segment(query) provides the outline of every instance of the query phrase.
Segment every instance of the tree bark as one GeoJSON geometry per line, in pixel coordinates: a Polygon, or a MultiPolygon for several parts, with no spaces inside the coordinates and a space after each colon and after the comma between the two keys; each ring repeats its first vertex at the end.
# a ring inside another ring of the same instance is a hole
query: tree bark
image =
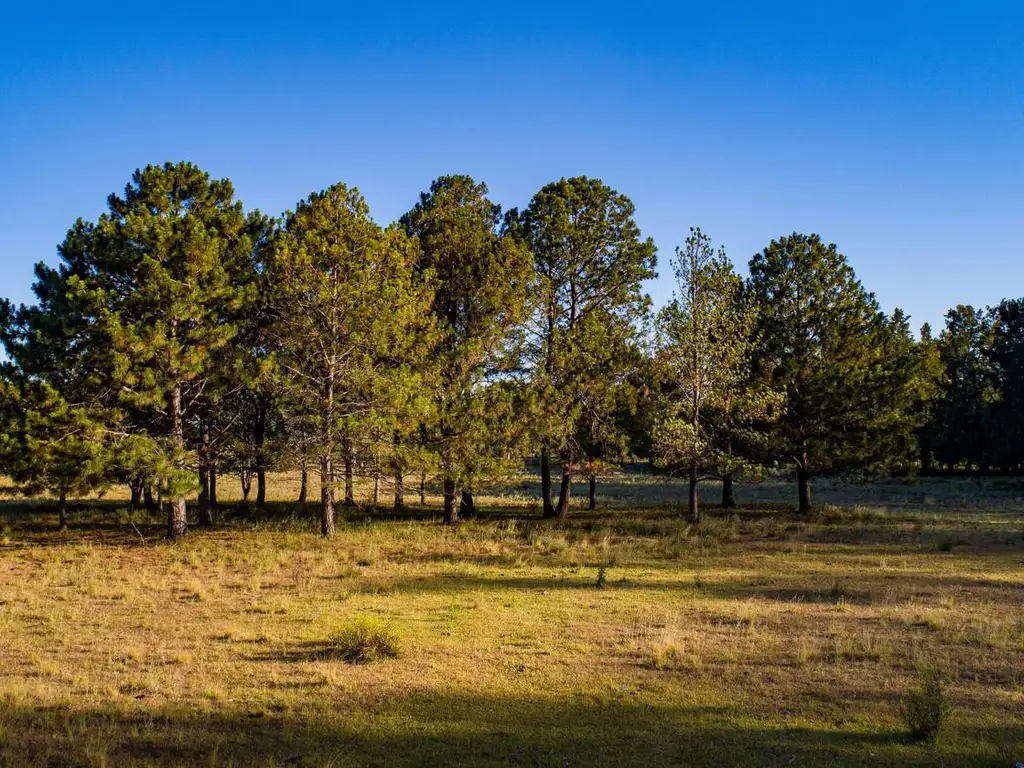
{"type": "Polygon", "coordinates": [[[62,491],[59,496],[58,505],[58,514],[59,518],[58,523],[58,529],[62,531],[67,528],[68,519],[66,494],[62,491]]]}
{"type": "Polygon", "coordinates": [[[211,463],[209,474],[209,488],[211,512],[214,513],[218,510],[217,484],[217,479],[218,475],[217,471],[217,467],[215,463],[211,463]]]}
{"type": "Polygon", "coordinates": [[[308,484],[308,471],[303,461],[301,472],[300,490],[298,500],[298,504],[305,504],[307,500],[308,484]]]}
{"type": "MultiPolygon", "coordinates": [[[[171,429],[173,441],[178,454],[176,461],[177,468],[182,470],[181,459],[184,449],[184,438],[182,412],[182,396],[180,386],[176,386],[172,389],[169,399],[169,407],[171,419],[171,429]]],[[[184,495],[179,493],[169,505],[167,538],[174,540],[184,536],[188,533],[186,509],[186,501],[184,495]]]]}
{"type": "Polygon", "coordinates": [[[458,512],[455,503],[455,484],[453,479],[446,478],[443,485],[444,505],[443,519],[445,524],[451,524],[457,522],[458,518],[458,512]]]}
{"type": "Polygon", "coordinates": [[[333,485],[333,466],[332,459],[329,454],[325,454],[320,459],[321,497],[321,536],[330,537],[334,535],[335,531],[333,485]]]}
{"type": "Polygon", "coordinates": [[[555,516],[555,510],[552,504],[550,454],[547,445],[541,448],[540,460],[541,480],[542,486],[543,514],[545,518],[550,518],[555,516]]]}
{"type": "Polygon", "coordinates": [[[152,515],[156,514],[158,510],[156,502],[153,495],[153,490],[147,479],[143,488],[143,493],[144,505],[147,512],[152,515]]]}
{"type": "Polygon", "coordinates": [[[260,407],[257,411],[254,438],[256,449],[256,463],[257,491],[256,504],[263,507],[266,502],[266,456],[264,451],[266,431],[266,408],[260,407]]]}
{"type": "Polygon", "coordinates": [[[698,493],[698,486],[696,462],[691,462],[689,470],[689,515],[692,523],[700,523],[700,515],[698,493]]]}
{"type": "Polygon", "coordinates": [[[426,504],[426,490],[425,486],[426,482],[426,473],[421,473],[420,480],[419,494],[421,506],[426,504]]]}
{"type": "Polygon", "coordinates": [[[129,510],[138,510],[141,504],[143,489],[142,480],[138,478],[133,478],[129,484],[131,495],[129,506],[129,510]]]}
{"type": "Polygon", "coordinates": [[[734,491],[734,486],[733,473],[729,472],[722,476],[722,506],[726,508],[731,508],[736,506],[734,491]]]}
{"type": "Polygon", "coordinates": [[[242,469],[240,472],[240,482],[243,494],[243,501],[247,502],[248,500],[251,488],[251,474],[247,469],[242,469]]]}
{"type": "Polygon", "coordinates": [[[404,502],[404,479],[402,467],[396,465],[394,469],[394,494],[393,511],[397,513],[403,512],[405,507],[404,502]]]}
{"type": "Polygon", "coordinates": [[[475,516],[476,512],[475,504],[472,491],[468,490],[463,490],[461,493],[460,506],[460,516],[467,517],[471,517],[475,516]]]}
{"type": "Polygon", "coordinates": [[[198,526],[213,526],[213,519],[210,506],[209,485],[209,429],[206,420],[202,419],[200,423],[200,439],[198,455],[198,477],[199,481],[198,510],[198,526]]]}
{"type": "Polygon", "coordinates": [[[596,492],[597,480],[595,475],[591,474],[588,478],[589,482],[589,489],[588,510],[596,510],[596,492]]]}
{"type": "MultiPolygon", "coordinates": [[[[171,436],[174,441],[174,446],[178,453],[175,462],[180,470],[181,457],[185,449],[185,442],[184,429],[181,418],[181,387],[176,386],[171,391],[169,404],[171,415],[171,436]]],[[[188,533],[188,519],[185,514],[185,500],[184,495],[178,494],[168,507],[167,520],[167,538],[172,540],[179,539],[188,533]]]]}
{"type": "Polygon", "coordinates": [[[347,437],[343,444],[344,460],[345,486],[345,493],[344,506],[349,507],[355,506],[354,495],[353,470],[353,454],[351,442],[347,437]]]}
{"type": "Polygon", "coordinates": [[[373,480],[374,480],[372,496],[372,503],[375,508],[379,505],[379,488],[380,482],[379,473],[375,469],[373,480]]]}
{"type": "Polygon", "coordinates": [[[799,505],[797,510],[802,514],[809,514],[811,510],[810,481],[810,472],[803,466],[798,466],[797,470],[798,492],[799,505]]]}
{"type": "Polygon", "coordinates": [[[568,467],[567,460],[563,465],[558,504],[555,514],[557,518],[563,518],[568,515],[571,492],[571,484],[572,476],[571,471],[568,467]]]}

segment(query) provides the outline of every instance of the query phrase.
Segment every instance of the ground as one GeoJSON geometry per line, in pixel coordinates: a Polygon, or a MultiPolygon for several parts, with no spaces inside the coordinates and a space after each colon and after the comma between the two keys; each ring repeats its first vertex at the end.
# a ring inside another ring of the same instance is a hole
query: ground
{"type": "Polygon", "coordinates": [[[363,506],[346,514],[330,542],[316,536],[315,509],[291,506],[296,478],[274,477],[268,511],[233,506],[216,530],[197,530],[178,544],[163,541],[159,521],[128,511],[119,499],[80,503],[66,532],[57,532],[46,502],[7,501],[0,513],[0,765],[530,765],[551,766],[1008,765],[1024,758],[1024,485],[1014,481],[924,480],[815,487],[819,511],[809,518],[791,512],[793,487],[777,483],[738,489],[742,507],[733,513],[707,506],[708,518],[697,528],[681,519],[681,485],[625,474],[601,486],[603,509],[556,523],[538,519],[532,477],[483,499],[484,520],[441,526],[436,496],[400,520],[363,506]],[[949,676],[950,719],[936,744],[909,739],[898,705],[925,665],[949,676]],[[367,615],[388,624],[401,637],[401,656],[365,664],[346,663],[332,645],[338,628],[367,615]]]}

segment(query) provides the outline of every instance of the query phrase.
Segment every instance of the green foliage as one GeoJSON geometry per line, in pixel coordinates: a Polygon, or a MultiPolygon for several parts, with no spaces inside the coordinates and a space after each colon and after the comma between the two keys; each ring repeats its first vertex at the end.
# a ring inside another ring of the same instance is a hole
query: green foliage
{"type": "Polygon", "coordinates": [[[431,308],[438,332],[432,352],[432,408],[419,435],[434,455],[445,487],[445,520],[455,518],[454,493],[458,484],[470,490],[485,480],[509,473],[507,458],[521,431],[515,412],[517,393],[507,377],[512,360],[513,335],[520,323],[531,267],[529,253],[520,242],[500,232],[501,208],[486,197],[487,187],[466,176],[446,176],[435,180],[416,206],[400,220],[407,233],[419,242],[419,273],[432,277],[435,291],[431,308]]]}
{"type": "Polygon", "coordinates": [[[367,442],[390,430],[401,413],[423,406],[423,364],[432,331],[430,308],[433,297],[433,279],[430,273],[418,274],[415,268],[419,257],[416,243],[395,226],[383,231],[370,217],[368,207],[358,191],[339,184],[312,195],[291,212],[265,254],[264,286],[273,310],[268,332],[273,344],[271,376],[294,419],[298,420],[309,451],[320,463],[322,512],[321,533],[333,534],[333,461],[353,442],[367,442]]]}
{"type": "Polygon", "coordinates": [[[5,332],[5,342],[25,372],[46,377],[64,396],[118,410],[123,435],[146,435],[163,456],[149,468],[173,498],[168,534],[176,537],[186,532],[184,495],[193,485],[187,478],[188,455],[183,434],[194,404],[211,380],[223,351],[239,330],[234,320],[252,294],[246,279],[255,242],[266,225],[259,213],[245,215],[228,180],[217,181],[188,162],[137,170],[122,196],[110,195],[107,212],[94,224],[78,220],[59,249],[64,263],[56,270],[37,265],[37,306],[4,313],[21,332],[5,332]],[[71,350],[65,357],[55,350],[71,350]]]}
{"type": "Polygon", "coordinates": [[[349,621],[332,634],[329,640],[331,655],[353,664],[363,664],[385,659],[399,657],[402,652],[401,638],[394,625],[382,621],[374,617],[362,616],[349,621]]]}
{"type": "Polygon", "coordinates": [[[915,380],[911,341],[903,315],[897,311],[891,319],[881,312],[873,295],[865,291],[836,245],[825,245],[818,236],[795,234],[772,242],[762,253],[751,259],[749,291],[758,308],[757,338],[755,350],[756,371],[785,399],[785,411],[769,429],[773,439],[772,453],[777,457],[792,457],[799,479],[801,511],[810,509],[809,478],[821,471],[867,466],[893,449],[895,443],[882,435],[913,435],[912,404],[926,390],[915,380]]]}
{"type": "MultiPolygon", "coordinates": [[[[564,516],[568,507],[568,491],[572,468],[587,456],[582,448],[588,441],[609,447],[619,441],[613,436],[619,424],[612,417],[621,399],[613,390],[627,382],[636,366],[634,341],[649,308],[649,299],[641,292],[641,281],[655,277],[656,249],[651,238],[643,239],[635,222],[633,202],[595,178],[575,177],[545,185],[522,213],[512,212],[507,219],[508,230],[527,243],[534,259],[534,284],[530,292],[529,319],[524,330],[524,367],[529,373],[537,408],[532,431],[544,450],[559,450],[563,464],[562,488],[557,513],[564,516]]],[[[556,514],[549,496],[545,497],[545,513],[556,514]]],[[[550,488],[549,478],[545,480],[545,492],[550,488]]]]}
{"type": "Polygon", "coordinates": [[[111,459],[110,443],[100,415],[87,408],[70,403],[47,383],[25,379],[16,382],[0,379],[0,471],[7,475],[27,494],[47,493],[63,498],[84,494],[108,484],[111,459]]]}
{"type": "MultiPolygon", "coordinates": [[[[678,290],[672,301],[659,313],[656,361],[661,413],[652,430],[652,450],[658,465],[671,470],[684,469],[694,487],[704,473],[716,477],[754,467],[739,450],[758,441],[758,433],[752,428],[755,421],[766,422],[781,404],[781,397],[750,377],[749,362],[756,317],[751,306],[743,298],[741,281],[722,248],[716,253],[709,238],[698,229],[692,229],[684,248],[677,248],[674,268],[678,290]]],[[[690,493],[690,516],[698,520],[696,487],[690,493]]]]}
{"type": "Polygon", "coordinates": [[[937,666],[927,663],[918,665],[915,685],[905,694],[900,704],[900,714],[911,736],[919,740],[936,741],[951,713],[951,708],[946,691],[947,678],[937,666]]]}
{"type": "Polygon", "coordinates": [[[566,515],[573,474],[587,476],[595,499],[597,477],[630,458],[649,457],[663,470],[690,474],[692,516],[697,517],[697,482],[722,478],[724,504],[730,503],[734,479],[759,478],[769,467],[795,466],[803,511],[810,509],[809,480],[823,473],[909,473],[919,469],[1020,471],[1024,463],[1024,300],[1006,300],[986,310],[957,306],[936,339],[926,325],[916,342],[900,309],[885,315],[838,251],[815,235],[781,237],[752,259],[746,283],[698,228],[675,254],[676,295],[652,325],[642,281],[654,277],[656,248],[636,225],[632,201],[595,178],[564,178],[543,187],[524,210],[503,213],[482,184],[460,175],[440,176],[396,226],[379,227],[359,193],[340,184],[310,196],[279,221],[244,211],[229,181],[215,179],[188,162],[139,169],[97,222],[76,221],[59,247],[59,266],[36,265],[35,304],[21,307],[0,299],[0,338],[8,360],[0,377],[0,468],[21,490],[67,497],[127,482],[135,500],[152,490],[171,501],[168,535],[186,533],[185,496],[199,487],[199,521],[211,524],[212,471],[256,479],[258,503],[270,469],[319,470],[324,534],[333,531],[334,463],[344,461],[347,488],[354,473],[394,483],[396,509],[408,474],[439,479],[444,488],[446,520],[455,520],[457,489],[470,510],[474,491],[518,473],[522,456],[539,447],[545,515],[566,515]],[[562,470],[557,508],[552,499],[552,459],[562,470]]]}

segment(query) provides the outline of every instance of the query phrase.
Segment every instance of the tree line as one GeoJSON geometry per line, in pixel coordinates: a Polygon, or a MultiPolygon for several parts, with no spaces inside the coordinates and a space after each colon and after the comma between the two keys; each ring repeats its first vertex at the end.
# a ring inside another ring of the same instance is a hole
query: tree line
{"type": "Polygon", "coordinates": [[[475,514],[474,492],[519,472],[527,456],[539,461],[544,516],[568,515],[573,477],[588,478],[593,508],[598,477],[628,460],[647,459],[659,470],[688,478],[688,514],[699,521],[699,483],[721,480],[723,505],[733,504],[734,484],[784,470],[796,476],[799,511],[810,511],[812,478],[834,472],[1020,471],[1024,458],[1024,300],[1007,300],[985,311],[962,305],[950,311],[938,337],[925,325],[915,340],[904,312],[884,313],[835,245],[798,233],[779,238],[751,258],[746,280],[707,235],[695,228],[670,261],[677,289],[667,306],[654,313],[642,282],[655,276],[656,246],[638,230],[631,200],[595,178],[575,177],[546,184],[523,209],[502,210],[481,182],[459,175],[439,177],[400,220],[381,227],[357,190],[340,183],[312,194],[279,218],[243,209],[229,181],[216,179],[188,162],[139,169],[95,223],[78,219],[59,246],[60,266],[35,265],[34,305],[0,304],[0,337],[8,358],[0,370],[0,470],[25,492],[53,494],[64,525],[68,498],[121,483],[130,487],[132,506],[166,507],[169,538],[188,532],[186,498],[195,493],[194,525],[215,524],[218,479],[230,472],[263,505],[268,471],[293,469],[302,477],[297,502],[307,502],[311,477],[318,479],[321,534],[333,534],[336,503],[353,506],[355,477],[372,478],[374,505],[388,487],[396,510],[404,507],[407,483],[418,484],[421,503],[428,480],[442,487],[444,522],[475,514]]]}

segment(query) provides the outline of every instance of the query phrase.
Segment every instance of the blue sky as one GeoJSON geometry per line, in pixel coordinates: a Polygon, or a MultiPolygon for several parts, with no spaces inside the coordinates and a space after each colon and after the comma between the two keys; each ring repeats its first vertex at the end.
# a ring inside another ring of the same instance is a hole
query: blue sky
{"type": "Polygon", "coordinates": [[[670,256],[692,225],[700,225],[741,266],[775,236],[809,230],[837,243],[886,310],[901,306],[918,322],[940,323],[946,309],[959,302],[983,305],[1024,293],[1024,6],[1018,3],[827,1],[812,2],[650,3],[316,3],[122,4],[0,2],[0,295],[29,301],[34,262],[56,262],[55,248],[77,216],[94,219],[137,166],[188,158],[218,176],[230,177],[246,206],[277,214],[311,192],[339,180],[360,187],[381,223],[399,217],[438,174],[468,173],[489,183],[493,198],[507,207],[525,205],[540,185],[564,175],[596,175],[634,199],[640,227],[658,243],[660,278],[648,287],[658,304],[671,296],[670,256]]]}

